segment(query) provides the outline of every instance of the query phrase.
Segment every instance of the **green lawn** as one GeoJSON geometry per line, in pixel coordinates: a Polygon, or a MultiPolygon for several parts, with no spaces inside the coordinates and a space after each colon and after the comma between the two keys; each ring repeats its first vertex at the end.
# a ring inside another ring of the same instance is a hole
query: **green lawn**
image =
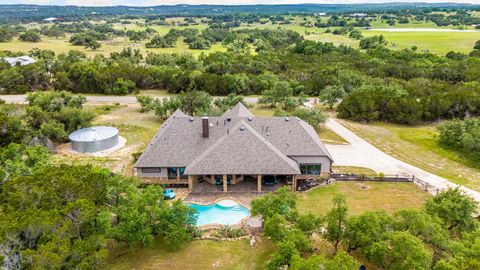
{"type": "Polygon", "coordinates": [[[371,169],[362,167],[350,166],[337,166],[333,165],[332,168],[333,172],[336,173],[353,174],[369,176],[377,176],[378,174],[377,172],[371,169]]]}
{"type": "Polygon", "coordinates": [[[223,241],[197,240],[191,242],[183,249],[179,251],[173,252],[168,251],[162,243],[158,241],[151,248],[124,249],[112,250],[110,261],[110,269],[120,270],[125,269],[187,269],[204,270],[217,269],[244,270],[263,269],[271,254],[275,249],[274,245],[269,241],[260,239],[254,249],[250,248],[248,240],[242,240],[229,242],[223,241]]]}
{"type": "Polygon", "coordinates": [[[348,144],[348,142],[336,133],[327,127],[325,126],[321,126],[323,127],[317,128],[317,133],[318,135],[324,143],[329,144],[348,144]]]}
{"type": "Polygon", "coordinates": [[[410,126],[380,123],[366,124],[343,120],[338,120],[345,126],[383,151],[397,158],[427,171],[445,178],[453,182],[476,190],[480,190],[480,169],[475,167],[459,154],[453,151],[439,147],[436,142],[436,125],[410,126]]]}
{"type": "Polygon", "coordinates": [[[399,49],[410,48],[413,46],[417,46],[419,51],[423,51],[427,50],[430,52],[442,55],[444,55],[451,50],[466,53],[472,51],[474,45],[477,40],[480,40],[480,32],[398,32],[376,31],[362,31],[362,34],[367,37],[375,35],[383,35],[389,43],[387,46],[393,49],[399,49]]]}
{"type": "Polygon", "coordinates": [[[309,191],[299,194],[298,209],[303,213],[312,213],[316,215],[322,215],[332,208],[332,200],[336,194],[341,194],[345,195],[350,215],[360,214],[366,211],[381,210],[391,213],[404,208],[419,208],[430,195],[422,190],[416,185],[412,183],[395,183],[359,182],[335,182],[330,185],[318,187],[309,191]]]}

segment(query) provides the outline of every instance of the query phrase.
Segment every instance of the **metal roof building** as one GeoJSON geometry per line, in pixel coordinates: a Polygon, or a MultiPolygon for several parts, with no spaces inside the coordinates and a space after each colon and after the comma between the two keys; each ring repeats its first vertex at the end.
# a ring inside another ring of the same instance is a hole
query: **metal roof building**
{"type": "Polygon", "coordinates": [[[69,137],[72,146],[72,150],[83,153],[90,153],[102,151],[110,149],[118,145],[119,142],[118,129],[113,127],[101,126],[96,126],[94,127],[84,128],[76,131],[70,134],[69,137]]]}
{"type": "Polygon", "coordinates": [[[12,66],[19,65],[23,66],[26,65],[32,64],[37,62],[37,61],[29,56],[23,55],[25,56],[13,57],[4,57],[3,59],[12,66]]]}

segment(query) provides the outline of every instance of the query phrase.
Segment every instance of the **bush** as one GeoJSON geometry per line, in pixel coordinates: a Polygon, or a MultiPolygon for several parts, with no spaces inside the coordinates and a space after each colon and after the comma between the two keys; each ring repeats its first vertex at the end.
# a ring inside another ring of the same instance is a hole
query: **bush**
{"type": "Polygon", "coordinates": [[[66,131],[65,130],[65,126],[61,123],[60,123],[55,120],[49,120],[49,121],[42,124],[40,128],[40,131],[41,135],[45,136],[55,141],[61,141],[65,139],[67,135],[66,131]]]}
{"type": "Polygon", "coordinates": [[[136,86],[135,82],[121,78],[118,78],[115,84],[112,88],[107,88],[105,92],[107,94],[122,95],[126,95],[135,91],[136,90],[136,86]]]}
{"type": "Polygon", "coordinates": [[[465,154],[470,158],[476,161],[480,161],[480,119],[467,119],[465,120],[459,120],[447,121],[438,127],[439,133],[438,139],[438,143],[441,145],[457,151],[461,152],[465,154]]]}
{"type": "Polygon", "coordinates": [[[35,31],[31,30],[28,31],[24,33],[19,36],[19,39],[26,42],[39,42],[41,39],[41,37],[39,33],[35,31]]]}
{"type": "Polygon", "coordinates": [[[135,97],[137,98],[137,102],[140,104],[141,108],[141,112],[147,112],[152,110],[153,108],[153,101],[154,101],[152,97],[151,96],[147,96],[142,95],[135,97]]]}
{"type": "Polygon", "coordinates": [[[225,238],[232,239],[241,237],[245,235],[245,232],[243,228],[232,228],[231,226],[227,225],[222,225],[214,234],[215,237],[220,238],[225,238]]]}

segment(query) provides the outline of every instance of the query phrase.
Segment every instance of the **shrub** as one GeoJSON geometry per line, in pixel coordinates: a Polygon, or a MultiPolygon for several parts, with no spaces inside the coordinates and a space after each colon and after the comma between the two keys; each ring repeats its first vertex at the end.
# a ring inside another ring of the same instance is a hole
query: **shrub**
{"type": "Polygon", "coordinates": [[[223,225],[214,234],[215,237],[222,238],[226,238],[230,239],[237,238],[241,237],[245,235],[245,232],[243,228],[232,228],[231,226],[227,225],[223,225]]]}

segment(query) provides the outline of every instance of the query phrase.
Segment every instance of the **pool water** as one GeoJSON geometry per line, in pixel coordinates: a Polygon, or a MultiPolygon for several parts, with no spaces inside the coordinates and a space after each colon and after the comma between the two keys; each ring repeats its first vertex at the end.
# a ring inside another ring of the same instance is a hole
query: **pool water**
{"type": "Polygon", "coordinates": [[[215,224],[230,225],[238,223],[243,219],[250,215],[250,211],[245,207],[232,200],[223,200],[214,204],[206,205],[190,204],[186,204],[196,210],[198,217],[196,225],[200,226],[208,224],[215,224]]]}

